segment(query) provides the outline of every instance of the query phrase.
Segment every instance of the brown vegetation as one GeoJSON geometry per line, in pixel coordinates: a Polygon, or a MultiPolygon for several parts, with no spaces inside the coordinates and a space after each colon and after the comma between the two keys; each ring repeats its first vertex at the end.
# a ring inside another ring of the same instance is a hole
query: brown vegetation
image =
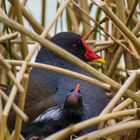
{"type": "MultiPolygon", "coordinates": [[[[5,92],[0,89],[0,140],[7,140],[11,139],[15,140],[19,139],[24,139],[20,134],[22,123],[22,121],[28,121],[28,116],[23,111],[25,102],[26,90],[28,86],[29,72],[31,67],[41,68],[64,74],[84,80],[93,84],[100,86],[106,90],[110,100],[108,104],[98,117],[93,118],[69,127],[53,135],[49,136],[46,140],[61,140],[65,137],[95,124],[99,124],[101,129],[79,137],[75,139],[78,140],[88,139],[88,140],[104,138],[107,140],[133,140],[138,139],[140,124],[139,116],[140,90],[139,82],[140,72],[139,68],[140,66],[140,20],[140,0],[107,0],[103,1],[99,0],[79,0],[65,0],[65,2],[60,4],[57,0],[59,6],[54,16],[45,28],[46,1],[42,0],[41,23],[36,20],[25,7],[27,0],[19,1],[21,0],[1,0],[0,17],[0,28],[1,26],[0,35],[0,83],[7,84],[13,84],[9,96],[7,96],[5,92]],[[66,22],[67,26],[67,31],[72,31],[82,35],[93,50],[100,53],[106,60],[106,64],[102,65],[96,65],[97,69],[78,59],[71,54],[63,50],[48,40],[51,37],[49,32],[53,26],[57,26],[57,22],[65,9],[66,13],[66,20],[60,23],[66,22]],[[32,63],[31,59],[35,52],[39,47],[40,44],[49,49],[53,52],[90,73],[95,76],[98,80],[93,79],[93,78],[57,67],[36,63],[32,63]],[[7,127],[7,120],[12,107],[16,114],[15,130],[11,135],[7,127]],[[34,31],[34,33],[24,27],[23,17],[28,22],[34,31]],[[19,104],[17,105],[13,102],[16,95],[19,90],[19,104]],[[33,44],[33,48],[30,52],[28,48],[28,44],[33,44]],[[6,3],[10,3],[10,8],[8,9],[6,3]],[[2,99],[6,102],[3,106],[1,99],[2,99]],[[19,69],[15,66],[20,66],[20,69],[19,69]],[[96,12],[96,16],[92,14],[96,12]],[[15,74],[18,70],[19,74],[15,74]]],[[[48,0],[46,4],[50,4],[48,0]]]]}

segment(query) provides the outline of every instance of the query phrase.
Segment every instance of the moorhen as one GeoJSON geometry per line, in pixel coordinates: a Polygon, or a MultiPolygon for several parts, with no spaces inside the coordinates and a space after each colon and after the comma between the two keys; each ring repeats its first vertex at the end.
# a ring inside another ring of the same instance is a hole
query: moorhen
{"type": "MultiPolygon", "coordinates": [[[[26,104],[25,111],[30,117],[30,121],[34,119],[40,114],[47,109],[48,105],[45,101],[46,100],[52,104],[52,106],[59,105],[63,102],[64,102],[65,96],[66,91],[70,91],[72,86],[73,88],[76,83],[81,83],[82,91],[87,94],[84,94],[84,99],[87,104],[88,108],[95,108],[94,104],[95,101],[97,105],[96,107],[100,109],[94,109],[97,110],[90,113],[96,115],[102,110],[106,103],[106,98],[105,91],[99,87],[71,77],[69,77],[65,75],[56,73],[49,71],[44,70],[35,68],[33,68],[30,74],[29,87],[28,87],[26,104]],[[93,105],[91,105],[91,102],[93,102],[93,105]]],[[[102,61],[102,60],[99,55],[98,55],[91,50],[81,36],[76,34],[72,32],[62,32],[57,34],[49,40],[51,41],[79,58],[84,61],[102,61]]],[[[42,47],[38,54],[36,58],[36,62],[57,66],[77,72],[93,77],[89,74],[78,67],[61,58],[55,54],[51,52],[46,48],[42,47]]]]}
{"type": "Polygon", "coordinates": [[[82,95],[80,92],[80,84],[78,84],[76,88],[72,90],[66,95],[64,103],[61,106],[53,107],[49,109],[43,113],[38,117],[33,122],[25,124],[22,129],[22,134],[26,139],[30,139],[34,137],[39,138],[47,137],[47,136],[56,132],[66,127],[71,124],[74,124],[81,121],[84,114],[85,113],[86,113],[82,99],[82,95]]]}
{"type": "MultiPolygon", "coordinates": [[[[28,116],[29,116],[30,120],[31,121],[32,121],[39,115],[43,113],[43,112],[51,107],[60,105],[65,101],[65,97],[68,90],[69,92],[73,86],[74,87],[79,82],[81,86],[81,90],[83,94],[83,103],[85,104],[86,112],[84,116],[83,115],[82,120],[86,120],[87,119],[98,115],[106,105],[107,101],[107,98],[104,90],[101,88],[97,86],[93,85],[81,80],[64,75],[45,70],[34,68],[33,68],[30,73],[29,85],[28,87],[26,100],[25,111],[28,116]]],[[[80,59],[84,61],[102,61],[102,60],[99,55],[98,55],[91,50],[81,36],[72,32],[62,32],[57,34],[49,40],[51,41],[59,46],[64,49],[76,56],[80,59]]],[[[60,57],[55,54],[44,47],[42,47],[38,54],[36,58],[36,62],[57,66],[77,72],[84,74],[88,76],[93,77],[93,76],[80,68],[79,67],[72,64],[60,57]]],[[[14,122],[11,118],[11,120],[9,124],[11,127],[13,123],[14,125],[14,122]]]]}

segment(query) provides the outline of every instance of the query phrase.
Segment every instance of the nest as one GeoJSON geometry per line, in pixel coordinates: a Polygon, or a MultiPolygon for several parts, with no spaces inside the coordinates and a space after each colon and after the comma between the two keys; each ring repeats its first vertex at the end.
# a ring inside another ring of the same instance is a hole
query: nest
{"type": "MultiPolygon", "coordinates": [[[[46,14],[51,8],[46,8],[46,1],[42,0],[41,25],[24,6],[29,2],[24,1],[22,4],[19,0],[14,0],[8,1],[4,0],[1,2],[0,15],[0,25],[1,29],[0,36],[0,82],[8,86],[9,82],[12,86],[9,90],[6,86],[0,86],[0,140],[5,140],[14,139],[12,140],[24,139],[21,133],[22,122],[27,122],[29,118],[28,117],[23,110],[26,102],[26,93],[28,85],[29,73],[31,67],[41,68],[55,72],[64,74],[84,80],[88,82],[99,86],[103,88],[107,91],[107,95],[110,101],[100,115],[90,119],[71,126],[48,137],[44,140],[61,140],[73,134],[96,124],[99,124],[99,129],[93,132],[88,133],[80,137],[74,136],[74,139],[79,140],[87,139],[124,140],[129,139],[134,140],[139,138],[139,130],[140,126],[139,113],[140,93],[139,88],[139,78],[140,72],[139,68],[140,64],[140,57],[139,53],[140,43],[139,35],[140,25],[139,19],[140,15],[140,3],[138,0],[134,1],[113,1],[89,0],[79,0],[76,2],[73,0],[67,0],[62,3],[58,1],[56,2],[57,6],[56,13],[51,19],[46,27],[44,27],[46,14]],[[102,65],[96,64],[92,67],[88,67],[89,64],[80,61],[74,57],[67,57],[68,51],[67,53],[63,53],[62,49],[48,40],[51,36],[49,31],[51,30],[54,24],[56,30],[61,27],[61,32],[64,24],[67,26],[67,31],[72,31],[81,35],[87,40],[87,42],[95,52],[99,52],[105,59],[106,63],[102,65]],[[65,69],[55,67],[43,64],[31,63],[32,58],[38,49],[40,44],[49,49],[57,54],[57,52],[61,52],[61,57],[80,67],[95,76],[98,80],[68,71],[65,69]],[[7,124],[11,110],[14,109],[15,117],[14,131],[10,132],[7,124]],[[23,21],[27,21],[34,31],[33,32],[25,27],[23,21]],[[19,94],[18,99],[18,104],[15,104],[14,101],[16,94],[19,94]],[[33,44],[33,48],[29,50],[28,46],[33,44]],[[60,26],[57,23],[61,19],[60,26]],[[86,67],[82,67],[83,64],[88,66],[86,67]],[[62,19],[65,14],[66,19],[62,19]],[[9,2],[10,7],[6,6],[9,2]],[[9,95],[5,94],[9,91],[9,95]]],[[[28,5],[29,8],[33,5],[28,5]]],[[[47,15],[48,18],[51,15],[47,15]]]]}

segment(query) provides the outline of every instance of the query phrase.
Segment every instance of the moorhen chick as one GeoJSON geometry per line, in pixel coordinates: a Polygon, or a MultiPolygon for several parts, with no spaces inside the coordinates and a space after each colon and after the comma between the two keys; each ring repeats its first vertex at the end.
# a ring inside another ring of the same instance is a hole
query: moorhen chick
{"type": "Polygon", "coordinates": [[[44,138],[66,127],[71,124],[74,124],[81,121],[82,119],[83,114],[86,113],[86,109],[85,111],[84,106],[82,99],[82,95],[80,92],[80,84],[78,84],[76,88],[72,90],[66,95],[64,103],[61,106],[53,107],[49,109],[43,113],[38,117],[33,122],[25,124],[22,129],[22,135],[27,139],[38,138],[44,138]]]}

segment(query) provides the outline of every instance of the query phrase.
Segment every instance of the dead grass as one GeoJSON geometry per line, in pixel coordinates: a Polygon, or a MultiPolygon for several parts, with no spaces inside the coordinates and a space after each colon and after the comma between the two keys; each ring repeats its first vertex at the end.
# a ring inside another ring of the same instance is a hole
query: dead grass
{"type": "Polygon", "coordinates": [[[89,139],[88,140],[104,138],[106,140],[132,140],[139,138],[139,130],[140,126],[139,113],[140,94],[139,90],[140,64],[140,10],[140,1],[136,0],[108,0],[104,1],[98,0],[90,0],[90,3],[86,0],[67,0],[62,3],[56,4],[59,6],[55,14],[45,27],[46,16],[48,16],[46,10],[51,10],[46,8],[45,3],[49,4],[49,1],[42,0],[41,20],[40,24],[25,7],[27,1],[11,0],[10,1],[4,0],[1,1],[0,16],[0,67],[0,83],[7,85],[12,84],[12,88],[8,97],[0,88],[0,140],[5,140],[14,139],[12,140],[24,139],[20,134],[22,125],[22,121],[28,121],[28,116],[23,111],[25,102],[26,92],[28,85],[30,67],[34,67],[48,70],[78,78],[99,86],[107,90],[110,100],[108,104],[99,116],[85,121],[69,127],[46,138],[46,140],[61,140],[70,135],[81,130],[96,124],[100,124],[101,129],[79,137],[74,138],[77,140],[89,139]],[[56,28],[60,28],[57,25],[58,19],[60,19],[65,10],[66,12],[66,20],[61,20],[60,24],[61,28],[65,22],[67,25],[67,31],[72,31],[83,36],[94,51],[98,52],[106,59],[106,64],[98,66],[98,70],[88,64],[80,60],[71,54],[60,48],[48,40],[51,36],[50,31],[54,25],[56,28]],[[95,76],[98,80],[93,79],[93,78],[57,67],[53,67],[53,66],[30,62],[34,54],[39,47],[40,44],[70,62],[80,67],[95,76]],[[7,125],[7,120],[12,107],[14,110],[16,115],[15,130],[10,134],[7,125]],[[24,23],[24,19],[28,22],[34,31],[33,32],[25,28],[24,23]],[[19,104],[17,105],[13,102],[16,95],[19,90],[19,104]],[[31,42],[33,45],[33,49],[29,51],[28,47],[31,42]],[[16,66],[20,66],[19,74],[17,74],[16,66]],[[10,8],[6,7],[9,2],[10,8]],[[4,105],[1,100],[5,101],[4,105]]]}

